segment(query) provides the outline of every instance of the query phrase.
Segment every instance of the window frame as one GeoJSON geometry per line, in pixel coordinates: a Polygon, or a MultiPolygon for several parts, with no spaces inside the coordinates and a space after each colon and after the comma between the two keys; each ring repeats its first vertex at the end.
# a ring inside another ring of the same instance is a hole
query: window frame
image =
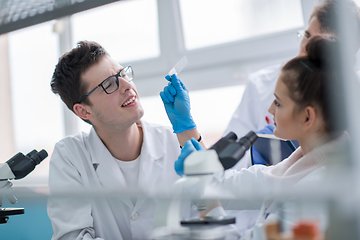
{"type": "MultiPolygon", "coordinates": [[[[295,36],[299,28],[255,37],[189,51],[185,49],[181,21],[181,15],[180,11],[179,0],[157,0],[159,29],[160,57],[130,62],[122,62],[121,65],[130,65],[134,68],[135,76],[134,82],[141,97],[142,96],[149,96],[158,95],[166,84],[164,77],[173,66],[182,56],[186,55],[189,61],[188,65],[181,74],[182,79],[190,91],[200,89],[213,88],[246,83],[246,78],[249,73],[266,66],[284,61],[293,57],[297,54],[299,43],[295,36]],[[213,76],[222,76],[221,81],[213,76]]],[[[71,49],[71,28],[70,17],[63,18],[66,30],[59,34],[61,54],[71,49]]],[[[71,111],[64,107],[65,127],[66,135],[70,134],[74,134],[78,132],[76,117],[71,111]]],[[[321,0],[301,0],[304,23],[306,27],[313,8],[321,0]]]]}
{"type": "MultiPolygon", "coordinates": [[[[218,45],[187,51],[184,45],[184,39],[182,31],[180,9],[178,0],[158,0],[160,52],[160,57],[131,63],[136,73],[135,83],[141,96],[146,96],[158,94],[159,90],[163,88],[164,82],[164,76],[181,57],[186,55],[189,60],[189,65],[183,70],[182,75],[187,84],[189,90],[217,87],[245,83],[247,73],[254,71],[262,67],[283,61],[292,57],[297,53],[299,44],[295,36],[299,28],[277,33],[269,34],[218,45]],[[213,76],[222,76],[225,78],[220,81],[213,79],[213,76]],[[241,77],[233,78],[234,74],[241,77]],[[240,53],[242,54],[234,54],[234,52],[240,53]],[[246,72],[244,75],[240,72],[246,72]]],[[[319,0],[301,0],[304,22],[306,27],[314,5],[320,2],[319,0]]]]}

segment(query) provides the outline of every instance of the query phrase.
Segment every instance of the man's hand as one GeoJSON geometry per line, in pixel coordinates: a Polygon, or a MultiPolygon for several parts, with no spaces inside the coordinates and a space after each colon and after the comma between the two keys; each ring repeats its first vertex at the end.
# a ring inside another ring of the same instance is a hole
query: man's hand
{"type": "Polygon", "coordinates": [[[184,162],[187,157],[194,151],[202,150],[206,150],[205,149],[195,138],[191,138],[191,140],[186,141],[184,146],[182,149],[177,161],[175,161],[174,165],[176,173],[180,176],[182,176],[184,173],[184,162]]]}
{"type": "Polygon", "coordinates": [[[171,123],[174,131],[174,133],[180,133],[184,131],[196,128],[196,125],[191,115],[190,110],[190,103],[189,92],[185,86],[178,77],[174,74],[170,77],[168,74],[165,78],[169,81],[168,85],[164,89],[164,90],[160,92],[160,96],[163,102],[166,112],[171,123]]]}

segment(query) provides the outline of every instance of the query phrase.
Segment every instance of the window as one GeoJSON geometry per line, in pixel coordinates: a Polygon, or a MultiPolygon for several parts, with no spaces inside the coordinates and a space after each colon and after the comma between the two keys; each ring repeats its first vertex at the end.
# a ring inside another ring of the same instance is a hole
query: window
{"type": "Polygon", "coordinates": [[[89,40],[98,42],[111,54],[112,58],[119,62],[127,62],[137,60],[157,57],[160,55],[158,21],[158,17],[156,0],[138,0],[134,1],[123,1],[107,5],[76,14],[72,16],[73,47],[78,41],[85,40],[89,40]]]}
{"type": "Polygon", "coordinates": [[[47,185],[48,169],[49,160],[55,143],[64,137],[64,131],[62,111],[63,104],[56,95],[51,92],[50,83],[53,72],[59,56],[58,49],[58,35],[52,32],[53,22],[48,22],[41,24],[9,33],[9,58],[11,82],[12,107],[15,144],[15,151],[26,154],[34,149],[39,150],[44,149],[48,152],[49,156],[40,164],[25,178],[20,180],[14,181],[14,185],[29,185],[27,184],[47,185]]]}
{"type": "MultiPolygon", "coordinates": [[[[238,85],[236,86],[231,86],[219,88],[200,90],[192,91],[190,92],[191,106],[191,113],[200,133],[202,134],[205,145],[209,147],[217,141],[221,137],[242,97],[245,87],[244,85],[238,85]],[[224,104],[224,96],[226,96],[226,104],[224,104]]],[[[167,116],[162,102],[160,96],[153,96],[149,97],[139,97],[145,113],[142,119],[151,122],[171,127],[171,124],[167,116]]]]}
{"type": "Polygon", "coordinates": [[[210,0],[179,0],[180,6],[185,45],[188,50],[210,46],[253,37],[287,30],[297,28],[304,26],[301,4],[301,0],[295,0],[291,1],[285,0],[274,0],[270,1],[266,0],[226,0],[220,1],[210,0]]]}

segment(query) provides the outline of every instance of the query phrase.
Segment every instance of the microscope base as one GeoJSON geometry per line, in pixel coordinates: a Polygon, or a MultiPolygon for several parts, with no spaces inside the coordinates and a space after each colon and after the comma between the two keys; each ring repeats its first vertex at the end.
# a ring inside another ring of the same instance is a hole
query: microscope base
{"type": "Polygon", "coordinates": [[[203,225],[222,225],[235,224],[236,222],[236,217],[226,216],[224,217],[212,217],[198,218],[194,218],[183,220],[181,221],[181,225],[185,227],[189,227],[192,225],[198,225],[196,226],[203,225]]]}
{"type": "Polygon", "coordinates": [[[9,217],[7,216],[13,215],[24,214],[24,208],[0,208],[0,224],[5,223],[7,223],[9,217]]]}

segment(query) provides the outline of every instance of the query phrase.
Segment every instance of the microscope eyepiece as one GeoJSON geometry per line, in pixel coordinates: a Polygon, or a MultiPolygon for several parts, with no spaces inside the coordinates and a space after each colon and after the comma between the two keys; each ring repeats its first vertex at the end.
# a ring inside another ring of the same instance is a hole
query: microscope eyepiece
{"type": "Polygon", "coordinates": [[[236,140],[237,139],[237,135],[233,132],[232,131],[230,132],[223,138],[231,140],[236,140]]]}
{"type": "Polygon", "coordinates": [[[20,152],[18,153],[6,162],[15,176],[15,179],[20,179],[24,177],[34,170],[35,166],[39,164],[48,156],[47,152],[44,149],[39,152],[35,150],[33,150],[26,155],[26,156],[20,152]]]}
{"type": "Polygon", "coordinates": [[[231,132],[221,139],[210,148],[215,150],[217,152],[219,159],[225,170],[230,168],[234,166],[244,155],[246,151],[250,148],[257,139],[256,132],[251,131],[243,137],[238,140],[235,133],[231,132]]]}
{"type": "Polygon", "coordinates": [[[35,150],[32,151],[26,155],[28,157],[33,160],[36,164],[37,165],[48,156],[47,152],[44,150],[40,150],[42,151],[38,152],[35,150]]]}
{"type": "Polygon", "coordinates": [[[257,139],[258,138],[256,134],[252,131],[251,131],[239,140],[239,145],[243,146],[247,149],[245,151],[251,147],[257,139]]]}

